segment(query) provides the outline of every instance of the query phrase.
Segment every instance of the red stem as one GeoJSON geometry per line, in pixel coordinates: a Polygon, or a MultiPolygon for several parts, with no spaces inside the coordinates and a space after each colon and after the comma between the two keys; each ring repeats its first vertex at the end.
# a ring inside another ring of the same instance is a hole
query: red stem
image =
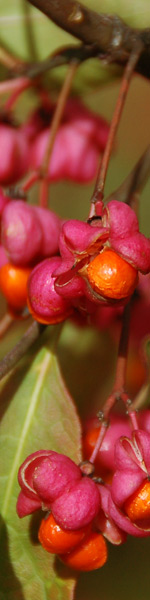
{"type": "Polygon", "coordinates": [[[110,127],[109,134],[105,150],[103,156],[102,161],[100,161],[100,164],[96,183],[93,195],[92,195],[90,212],[89,214],[89,218],[95,217],[95,205],[98,201],[103,199],[103,194],[107,171],[111,154],[116,133],[119,125],[122,112],[124,106],[130,83],[133,72],[142,51],[142,44],[139,40],[136,44],[125,69],[118,96],[113,116],[110,127]]]}
{"type": "Polygon", "coordinates": [[[18,95],[26,89],[33,85],[33,81],[30,79],[24,76],[20,77],[18,77],[14,79],[7,80],[0,82],[0,96],[8,93],[11,92],[18,95]]]}
{"type": "Polygon", "coordinates": [[[39,181],[40,177],[38,171],[33,171],[28,177],[24,183],[23,183],[21,187],[21,191],[26,192],[38,181],[39,181]]]}
{"type": "Polygon", "coordinates": [[[54,114],[53,119],[50,126],[49,138],[41,169],[40,170],[40,177],[42,180],[40,195],[40,206],[46,207],[48,202],[48,173],[49,165],[52,154],[54,144],[56,135],[60,124],[65,106],[70,90],[75,73],[78,65],[78,61],[74,60],[69,65],[65,79],[59,95],[56,107],[54,114]]]}
{"type": "MultiPolygon", "coordinates": [[[[121,330],[116,369],[115,379],[113,388],[112,392],[105,402],[102,412],[102,424],[100,428],[100,432],[93,451],[90,458],[90,462],[94,462],[98,452],[102,444],[106,431],[108,424],[108,418],[109,414],[115,403],[117,399],[122,399],[128,409],[128,396],[125,392],[126,369],[127,363],[128,343],[129,335],[130,313],[130,301],[125,307],[122,320],[122,326],[121,330]]],[[[133,410],[131,413],[131,420],[133,423],[133,410]]],[[[130,416],[130,410],[129,413],[130,416]]]]}

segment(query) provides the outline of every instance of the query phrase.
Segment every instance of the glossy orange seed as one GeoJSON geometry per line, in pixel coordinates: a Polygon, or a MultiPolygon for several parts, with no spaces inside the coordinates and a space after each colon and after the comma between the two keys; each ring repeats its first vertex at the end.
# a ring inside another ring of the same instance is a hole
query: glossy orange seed
{"type": "Polygon", "coordinates": [[[124,506],[124,509],[126,513],[131,520],[132,521],[136,521],[145,519],[150,518],[150,482],[146,480],[146,482],[142,484],[138,490],[127,500],[124,506]]]}
{"type": "Polygon", "coordinates": [[[7,301],[10,306],[17,311],[22,310],[26,304],[27,300],[27,282],[32,269],[28,268],[23,268],[10,264],[12,263],[8,263],[1,267],[0,272],[0,288],[7,301]]]}
{"type": "Polygon", "coordinates": [[[99,568],[103,566],[107,559],[107,546],[104,538],[101,534],[95,533],[90,533],[86,539],[82,541],[80,545],[71,552],[62,556],[61,555],[61,560],[68,566],[76,570],[81,571],[91,571],[99,568]]]}
{"type": "Polygon", "coordinates": [[[119,300],[130,296],[133,292],[137,284],[138,280],[137,270],[114,251],[110,249],[106,249],[94,258],[89,264],[87,268],[87,275],[89,282],[91,286],[97,293],[106,298],[115,299],[119,300]]]}
{"type": "Polygon", "coordinates": [[[38,537],[40,542],[44,548],[46,550],[51,553],[55,553],[59,554],[67,552],[71,550],[78,544],[81,542],[89,530],[89,527],[84,527],[79,530],[73,531],[68,531],[61,528],[56,522],[52,514],[50,514],[47,518],[42,520],[39,530],[38,537]]]}

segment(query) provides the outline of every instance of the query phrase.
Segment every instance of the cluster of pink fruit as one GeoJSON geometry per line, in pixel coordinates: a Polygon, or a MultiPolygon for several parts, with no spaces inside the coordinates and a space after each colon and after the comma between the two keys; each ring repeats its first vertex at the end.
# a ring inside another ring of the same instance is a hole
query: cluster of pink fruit
{"type": "MultiPolygon", "coordinates": [[[[38,206],[31,206],[21,199],[11,199],[4,187],[19,181],[31,169],[41,178],[40,170],[47,150],[54,107],[53,103],[47,102],[30,116],[26,123],[17,128],[11,120],[0,123],[0,153],[0,183],[3,187],[0,191],[1,241],[0,252],[0,287],[14,315],[21,315],[26,304],[34,319],[45,324],[57,324],[70,316],[101,326],[108,325],[113,315],[122,310],[137,286],[140,277],[150,274],[150,240],[140,233],[138,219],[131,207],[113,199],[105,207],[101,201],[96,203],[96,217],[85,223],[79,220],[62,220],[51,210],[38,206]]],[[[18,516],[23,517],[41,508],[49,513],[42,521],[39,532],[39,540],[46,550],[61,556],[64,563],[76,569],[88,571],[102,566],[107,561],[107,547],[105,538],[115,544],[124,543],[127,533],[137,536],[147,536],[150,532],[150,458],[150,411],[144,411],[139,416],[139,429],[131,432],[127,418],[113,417],[95,461],[96,477],[91,468],[90,457],[99,433],[99,427],[97,421],[84,435],[84,451],[87,461],[84,471],[83,464],[77,466],[70,458],[50,450],[40,450],[29,456],[20,467],[19,474],[20,493],[17,504],[18,516]],[[98,478],[103,476],[103,484],[98,478]]],[[[70,179],[77,182],[88,182],[96,175],[100,152],[104,150],[108,135],[108,124],[102,119],[94,115],[78,101],[72,99],[67,102],[62,122],[56,136],[51,159],[45,176],[49,182],[70,179]]],[[[145,285],[141,279],[140,284],[143,296],[147,297],[146,284],[149,290],[149,279],[145,285]]]]}
{"type": "MultiPolygon", "coordinates": [[[[98,454],[95,466],[97,474],[93,476],[92,464],[87,462],[77,466],[70,458],[50,450],[40,450],[29,456],[20,467],[18,476],[21,489],[17,504],[17,510],[19,517],[23,517],[41,508],[48,513],[41,523],[39,531],[39,541],[48,552],[57,554],[65,564],[77,570],[88,571],[101,567],[107,561],[107,548],[105,538],[115,545],[122,544],[126,539],[126,534],[141,537],[150,536],[150,410],[144,410],[139,415],[139,429],[132,431],[126,417],[111,416],[110,425],[98,454]],[[103,475],[102,484],[98,478],[103,475]]],[[[91,452],[95,431],[98,436],[98,423],[88,425],[84,438],[84,449],[87,458],[91,452]]]]}
{"type": "Polygon", "coordinates": [[[48,209],[28,205],[22,200],[9,200],[1,190],[1,251],[0,258],[1,262],[0,279],[1,288],[8,301],[10,307],[16,311],[21,311],[27,302],[29,310],[35,319],[42,323],[50,324],[57,323],[78,312],[85,316],[94,315],[94,319],[99,318],[99,304],[119,306],[127,301],[137,285],[138,281],[138,271],[147,274],[150,270],[150,241],[139,230],[138,220],[133,210],[128,206],[113,200],[108,203],[106,208],[101,206],[101,218],[89,224],[76,220],[62,222],[56,214],[48,209]]]}
{"type": "MultiPolygon", "coordinates": [[[[28,206],[23,200],[12,200],[1,187],[0,194],[1,236],[0,257],[0,287],[8,302],[9,308],[16,313],[20,313],[26,304],[27,298],[27,280],[34,265],[45,258],[59,255],[59,237],[61,226],[61,221],[58,216],[51,211],[37,207],[28,206]]],[[[70,179],[77,182],[89,182],[96,174],[99,158],[99,154],[103,151],[107,140],[109,127],[105,120],[93,114],[79,101],[70,99],[66,105],[62,122],[56,137],[47,175],[49,181],[58,181],[62,179],[70,179]]],[[[11,118],[3,119],[0,124],[0,184],[4,186],[18,182],[28,171],[29,167],[39,173],[46,149],[51,129],[51,122],[55,106],[46,98],[41,106],[30,115],[26,123],[21,126],[16,126],[11,118]]],[[[64,318],[69,315],[64,302],[60,297],[60,311],[64,318]]],[[[56,258],[52,267],[54,271],[60,261],[56,258]]],[[[55,299],[57,305],[57,293],[55,299]]]]}
{"type": "MultiPolygon", "coordinates": [[[[52,157],[49,164],[48,175],[49,181],[58,181],[62,179],[69,179],[78,182],[88,182],[92,180],[96,174],[100,154],[104,150],[107,140],[109,127],[105,120],[90,112],[81,102],[76,99],[69,99],[64,112],[63,119],[55,140],[52,157]]],[[[7,120],[1,120],[0,127],[0,184],[6,186],[17,182],[31,169],[38,170],[41,166],[45,153],[50,133],[50,127],[55,107],[47,98],[40,107],[30,115],[28,119],[23,125],[19,126],[14,125],[13,120],[8,116],[7,120]]]]}
{"type": "MultiPolygon", "coordinates": [[[[11,200],[1,188],[0,195],[1,232],[0,263],[0,286],[10,308],[16,315],[21,313],[26,303],[34,318],[42,323],[53,324],[61,322],[69,316],[77,314],[95,324],[101,324],[104,318],[107,322],[115,310],[128,301],[138,283],[138,272],[147,274],[150,270],[150,241],[139,230],[138,220],[134,212],[129,206],[113,200],[104,207],[101,202],[97,203],[97,218],[90,223],[84,223],[78,220],[61,221],[55,213],[45,208],[29,205],[23,200],[11,200]],[[100,304],[109,308],[110,313],[105,316],[100,304]]],[[[71,99],[67,103],[62,122],[56,137],[47,177],[52,181],[65,178],[83,182],[90,181],[96,173],[99,155],[105,146],[108,134],[108,126],[104,120],[94,115],[78,101],[71,99]]],[[[33,113],[25,124],[18,129],[10,123],[1,123],[0,136],[6,138],[1,159],[0,182],[5,185],[19,179],[27,170],[29,165],[38,172],[44,156],[50,129],[50,124],[54,109],[53,105],[47,102],[44,106],[33,113]]]]}

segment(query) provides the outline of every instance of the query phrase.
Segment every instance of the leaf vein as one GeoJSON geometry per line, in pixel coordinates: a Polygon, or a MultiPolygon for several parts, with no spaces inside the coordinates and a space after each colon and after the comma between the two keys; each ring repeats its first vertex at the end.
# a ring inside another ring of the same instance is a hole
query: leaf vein
{"type": "Polygon", "coordinates": [[[14,481],[15,476],[18,469],[19,462],[23,447],[26,438],[31,425],[35,410],[38,400],[41,389],[42,383],[48,367],[52,359],[52,355],[48,351],[44,359],[40,371],[35,387],[34,391],[32,395],[32,400],[29,406],[27,413],[26,418],[24,422],[22,431],[16,453],[14,459],[13,465],[8,479],[8,483],[1,512],[3,517],[6,517],[11,493],[14,481]]]}

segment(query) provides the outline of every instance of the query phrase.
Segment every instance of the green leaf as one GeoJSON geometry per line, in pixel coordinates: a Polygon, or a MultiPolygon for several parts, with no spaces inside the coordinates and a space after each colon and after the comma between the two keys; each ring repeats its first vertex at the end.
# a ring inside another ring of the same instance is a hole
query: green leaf
{"type": "Polygon", "coordinates": [[[80,426],[75,407],[69,394],[65,387],[53,348],[50,344],[46,343],[36,354],[35,357],[31,354],[11,375],[1,383],[1,465],[0,469],[1,485],[1,564],[0,587],[0,600],[52,600],[56,599],[63,600],[68,600],[72,598],[75,581],[68,571],[66,580],[64,574],[66,568],[57,564],[54,556],[45,552],[38,542],[37,536],[39,521],[42,515],[38,512],[33,516],[20,520],[16,513],[16,502],[19,490],[17,479],[18,468],[27,455],[39,449],[53,449],[67,454],[77,462],[81,459],[80,452],[80,426]]]}

